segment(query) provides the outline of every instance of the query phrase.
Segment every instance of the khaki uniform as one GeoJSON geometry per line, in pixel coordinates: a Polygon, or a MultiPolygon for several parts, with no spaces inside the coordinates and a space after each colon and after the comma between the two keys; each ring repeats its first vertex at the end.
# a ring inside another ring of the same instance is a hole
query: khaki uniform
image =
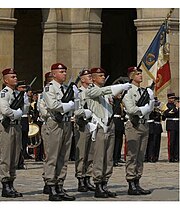
{"type": "Polygon", "coordinates": [[[138,90],[138,87],[132,84],[132,88],[130,89],[123,99],[123,103],[124,103],[127,115],[128,120],[125,125],[125,133],[127,141],[127,146],[126,167],[126,180],[128,181],[132,181],[135,179],[140,179],[142,175],[143,171],[143,164],[148,140],[149,128],[149,123],[148,125],[147,121],[149,118],[149,114],[146,115],[140,119],[138,127],[134,128],[131,122],[132,116],[135,115],[141,116],[141,112],[139,108],[136,104],[140,97],[140,94],[138,90]]]}
{"type": "Polygon", "coordinates": [[[14,120],[14,116],[13,111],[10,107],[10,106],[14,99],[13,90],[7,86],[1,91],[0,96],[0,121],[2,121],[5,116],[11,118],[10,125],[6,130],[3,126],[1,122],[0,123],[0,154],[0,176],[1,182],[5,182],[12,181],[16,178],[16,170],[18,163],[20,152],[20,151],[22,144],[22,134],[20,122],[20,117],[19,120],[14,120]]]}
{"type": "Polygon", "coordinates": [[[67,172],[67,167],[70,151],[72,136],[72,128],[70,120],[72,114],[69,111],[68,115],[64,115],[62,122],[57,122],[55,119],[55,113],[59,112],[63,113],[63,109],[61,99],[63,95],[60,88],[61,85],[54,80],[48,84],[44,89],[43,95],[46,106],[48,111],[51,116],[47,118],[46,127],[46,133],[47,137],[46,154],[47,156],[45,164],[45,172],[44,177],[47,185],[51,185],[58,184],[63,185],[67,172]]]}
{"type": "Polygon", "coordinates": [[[99,88],[98,86],[94,85],[93,86],[89,86],[86,93],[86,96],[88,107],[93,113],[92,120],[93,123],[97,124],[97,127],[95,131],[95,135],[93,132],[95,142],[94,143],[94,147],[93,170],[93,177],[94,183],[98,183],[107,182],[111,176],[113,171],[113,155],[115,135],[114,131],[114,127],[113,120],[108,128],[106,125],[113,112],[112,107],[109,102],[108,98],[111,98],[112,90],[111,92],[111,87],[105,87],[99,88]]]}
{"type": "MultiPolygon", "coordinates": [[[[83,130],[79,129],[78,125],[77,124],[75,127],[76,152],[75,171],[75,176],[78,178],[91,177],[92,175],[93,153],[93,143],[91,139],[92,135],[89,130],[85,127],[83,130]]],[[[85,94],[86,90],[83,86],[81,87],[80,88],[81,92],[80,93],[81,105],[83,109],[84,106],[86,101],[85,100],[86,96],[85,94]]]]}

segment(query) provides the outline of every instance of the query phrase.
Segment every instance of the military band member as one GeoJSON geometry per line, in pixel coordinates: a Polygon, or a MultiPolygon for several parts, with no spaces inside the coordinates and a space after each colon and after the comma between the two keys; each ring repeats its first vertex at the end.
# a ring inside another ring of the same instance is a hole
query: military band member
{"type": "Polygon", "coordinates": [[[80,73],[81,85],[79,89],[80,91],[79,96],[80,94],[79,101],[79,108],[81,109],[75,110],[75,120],[77,121],[75,127],[75,139],[76,149],[75,170],[75,175],[78,180],[78,191],[80,192],[95,191],[95,187],[91,184],[90,180],[92,176],[93,153],[93,143],[91,139],[92,134],[88,128],[87,129],[87,125],[86,121],[90,118],[91,118],[91,114],[92,114],[90,110],[88,110],[86,102],[86,97],[85,93],[87,88],[91,83],[92,85],[92,78],[91,73],[87,68],[80,73]]]}
{"type": "Polygon", "coordinates": [[[0,177],[2,185],[2,197],[13,198],[18,197],[22,197],[22,193],[16,191],[13,184],[16,177],[16,169],[18,164],[19,156],[22,144],[22,135],[20,121],[22,114],[22,110],[19,108],[16,110],[11,109],[10,105],[14,100],[18,93],[15,89],[17,82],[17,75],[14,69],[8,68],[2,71],[3,77],[4,82],[6,86],[0,93],[0,139],[1,137],[0,144],[0,177]],[[6,116],[10,120],[8,125],[4,125],[3,122],[6,116]]]}
{"type": "Polygon", "coordinates": [[[164,111],[163,116],[164,117],[163,120],[167,119],[166,120],[166,128],[168,135],[168,158],[169,162],[178,162],[179,160],[179,105],[178,101],[174,102],[176,98],[175,93],[168,93],[167,95],[168,99],[168,103],[166,104],[167,108],[168,109],[164,111]]]}
{"type": "Polygon", "coordinates": [[[162,125],[161,120],[162,122],[162,114],[159,108],[160,104],[156,96],[155,99],[154,110],[150,113],[148,122],[149,124],[149,134],[148,141],[145,158],[145,161],[149,162],[153,162],[153,163],[158,161],[159,157],[161,140],[161,133],[163,132],[162,125]]]}
{"type": "Polygon", "coordinates": [[[149,129],[147,121],[149,119],[149,115],[153,109],[154,103],[154,96],[152,90],[148,88],[148,91],[150,98],[149,104],[141,107],[135,106],[140,97],[143,91],[139,84],[142,82],[142,70],[135,67],[128,67],[128,75],[131,80],[132,78],[132,89],[129,90],[123,99],[123,103],[124,103],[127,115],[128,120],[125,125],[125,132],[127,143],[126,167],[126,179],[129,184],[128,194],[130,195],[151,194],[150,190],[145,190],[140,187],[139,180],[141,179],[143,171],[143,163],[147,145],[149,129]],[[137,126],[133,124],[135,122],[133,121],[135,114],[140,118],[138,122],[137,126]]]}
{"type": "Polygon", "coordinates": [[[86,92],[87,101],[88,107],[92,113],[92,122],[97,126],[95,131],[92,133],[94,142],[93,172],[93,180],[96,186],[95,197],[100,198],[115,197],[117,194],[112,192],[108,189],[107,184],[112,174],[113,170],[113,161],[114,139],[115,139],[114,132],[114,125],[113,120],[107,127],[108,120],[111,116],[113,112],[112,107],[112,97],[120,93],[124,90],[131,88],[131,85],[128,83],[115,85],[104,87],[103,86],[105,82],[105,70],[99,67],[100,68],[92,68],[91,70],[93,82],[93,85],[89,86],[86,92]]]}
{"type": "Polygon", "coordinates": [[[75,196],[70,196],[64,191],[63,187],[64,181],[66,177],[67,172],[67,168],[70,151],[72,135],[72,128],[71,121],[72,111],[74,108],[74,102],[70,101],[67,103],[62,103],[61,99],[63,95],[65,87],[63,84],[66,79],[66,73],[67,67],[61,63],[56,63],[51,66],[51,71],[53,75],[53,79],[44,89],[43,95],[45,103],[47,107],[48,112],[50,113],[50,117],[48,117],[46,124],[47,132],[48,136],[47,137],[47,145],[48,147],[46,151],[47,157],[46,157],[44,177],[47,185],[49,186],[50,191],[49,196],[49,200],[53,201],[70,200],[75,200],[75,196]]]}

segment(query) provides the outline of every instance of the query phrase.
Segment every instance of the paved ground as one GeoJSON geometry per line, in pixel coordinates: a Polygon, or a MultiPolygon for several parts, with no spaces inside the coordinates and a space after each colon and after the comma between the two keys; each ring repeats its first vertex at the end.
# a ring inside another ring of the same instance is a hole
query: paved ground
{"type": "MultiPolygon", "coordinates": [[[[112,191],[116,191],[118,196],[116,198],[100,199],[94,198],[93,192],[81,193],[77,192],[77,181],[74,176],[74,162],[70,162],[68,168],[68,173],[64,188],[65,188],[70,192],[68,193],[76,196],[76,201],[179,201],[179,163],[169,163],[167,160],[167,151],[166,142],[161,146],[160,157],[159,162],[155,163],[145,163],[143,176],[141,180],[141,185],[145,188],[151,189],[152,193],[151,195],[143,196],[127,196],[127,184],[125,180],[125,168],[124,164],[114,168],[113,175],[109,183],[109,187],[112,191]]],[[[11,199],[0,197],[0,201],[47,201],[49,196],[42,194],[43,185],[44,185],[41,177],[43,164],[42,162],[35,162],[34,160],[28,161],[26,161],[27,170],[17,170],[17,178],[15,182],[15,186],[17,190],[23,193],[23,197],[19,198],[11,199]]],[[[0,184],[0,193],[2,188],[0,184]]]]}

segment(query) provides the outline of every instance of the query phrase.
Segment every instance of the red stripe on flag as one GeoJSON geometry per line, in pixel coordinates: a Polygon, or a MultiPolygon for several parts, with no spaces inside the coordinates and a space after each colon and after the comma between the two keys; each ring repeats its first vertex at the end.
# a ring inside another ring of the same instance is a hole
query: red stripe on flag
{"type": "Polygon", "coordinates": [[[156,84],[155,91],[158,92],[164,88],[166,87],[167,83],[169,83],[171,79],[171,73],[170,68],[169,61],[167,61],[166,64],[165,64],[159,69],[157,73],[156,84]]]}

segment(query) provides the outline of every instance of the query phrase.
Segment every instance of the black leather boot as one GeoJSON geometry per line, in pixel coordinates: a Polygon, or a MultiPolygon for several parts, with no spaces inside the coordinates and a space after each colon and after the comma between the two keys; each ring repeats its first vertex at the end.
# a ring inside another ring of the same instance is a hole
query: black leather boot
{"type": "Polygon", "coordinates": [[[9,186],[9,182],[2,182],[2,187],[3,185],[2,190],[2,195],[0,196],[10,198],[15,198],[16,197],[15,193],[11,190],[9,186]]]}
{"type": "Polygon", "coordinates": [[[88,190],[87,186],[85,186],[84,182],[84,178],[78,178],[78,192],[87,192],[88,190]]]}
{"type": "Polygon", "coordinates": [[[43,194],[49,194],[50,192],[50,187],[46,184],[45,183],[43,190],[43,194]]]}
{"type": "Polygon", "coordinates": [[[141,194],[137,188],[136,187],[134,181],[130,181],[128,182],[129,184],[128,195],[140,195],[141,194]]]}
{"type": "Polygon", "coordinates": [[[150,190],[146,190],[141,187],[140,187],[139,183],[139,179],[135,179],[134,182],[137,189],[140,193],[142,195],[146,195],[151,194],[151,191],[150,190]]]}
{"type": "Polygon", "coordinates": [[[56,187],[56,191],[61,198],[62,200],[67,201],[74,201],[75,199],[75,197],[73,196],[68,195],[65,190],[64,190],[62,185],[58,185],[57,183],[56,187]]]}
{"type": "Polygon", "coordinates": [[[102,184],[101,183],[97,183],[95,184],[96,186],[94,197],[99,198],[108,198],[108,194],[102,189],[102,184]]]}
{"type": "Polygon", "coordinates": [[[18,192],[14,187],[13,185],[13,181],[9,181],[9,188],[10,188],[12,192],[14,192],[16,197],[23,197],[22,193],[18,192]]]}
{"type": "Polygon", "coordinates": [[[87,176],[89,177],[85,177],[84,180],[84,184],[87,188],[87,189],[91,191],[95,191],[96,189],[94,185],[90,182],[90,178],[92,177],[87,176]]]}
{"type": "Polygon", "coordinates": [[[109,197],[115,198],[117,196],[115,192],[112,192],[108,190],[107,183],[108,182],[104,181],[102,183],[102,189],[108,194],[108,198],[109,197]]]}
{"type": "Polygon", "coordinates": [[[54,185],[49,185],[49,201],[62,201],[62,199],[60,195],[56,192],[56,186],[54,185]]]}

